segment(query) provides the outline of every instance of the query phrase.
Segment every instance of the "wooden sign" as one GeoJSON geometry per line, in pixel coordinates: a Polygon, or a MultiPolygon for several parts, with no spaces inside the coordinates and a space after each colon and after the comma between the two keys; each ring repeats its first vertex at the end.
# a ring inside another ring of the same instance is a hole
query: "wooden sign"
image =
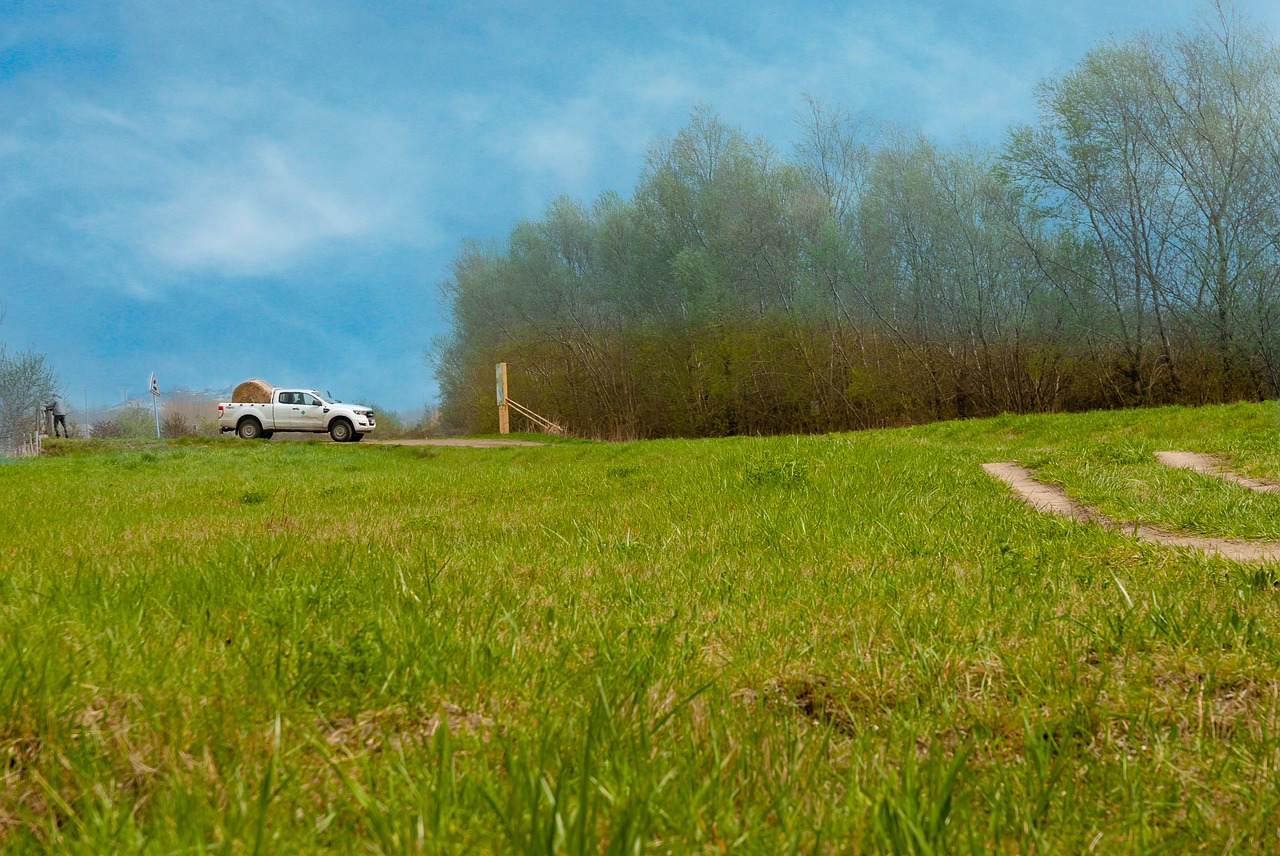
{"type": "Polygon", "coordinates": [[[507,394],[507,364],[503,362],[496,365],[496,394],[498,410],[499,434],[509,434],[509,410],[507,394]]]}

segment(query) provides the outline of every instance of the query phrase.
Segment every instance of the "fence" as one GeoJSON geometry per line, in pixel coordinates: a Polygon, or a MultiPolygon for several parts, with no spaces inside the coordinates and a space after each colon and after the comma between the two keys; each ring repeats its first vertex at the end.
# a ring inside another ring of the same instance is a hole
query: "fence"
{"type": "Polygon", "coordinates": [[[42,452],[42,438],[53,431],[52,407],[42,405],[37,409],[34,422],[26,422],[25,428],[9,424],[6,429],[0,429],[0,456],[11,457],[30,457],[39,456],[42,452]]]}
{"type": "Polygon", "coordinates": [[[11,457],[29,457],[41,455],[42,449],[42,436],[38,433],[20,435],[19,437],[0,437],[0,455],[11,457]]]}

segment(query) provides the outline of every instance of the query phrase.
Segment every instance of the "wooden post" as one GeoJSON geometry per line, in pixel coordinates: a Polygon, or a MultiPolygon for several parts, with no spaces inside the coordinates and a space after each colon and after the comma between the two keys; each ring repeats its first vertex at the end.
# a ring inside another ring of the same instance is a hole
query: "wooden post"
{"type": "Polygon", "coordinates": [[[496,387],[498,411],[499,433],[505,435],[510,432],[509,417],[509,406],[507,402],[507,363],[497,363],[496,370],[496,387]]]}

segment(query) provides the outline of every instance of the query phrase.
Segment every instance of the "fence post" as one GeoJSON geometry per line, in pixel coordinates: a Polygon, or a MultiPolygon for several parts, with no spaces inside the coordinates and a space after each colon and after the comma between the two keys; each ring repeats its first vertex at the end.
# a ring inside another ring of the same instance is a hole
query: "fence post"
{"type": "Polygon", "coordinates": [[[498,409],[498,425],[500,434],[505,435],[509,433],[509,411],[507,391],[507,364],[503,362],[496,365],[496,394],[498,409]]]}

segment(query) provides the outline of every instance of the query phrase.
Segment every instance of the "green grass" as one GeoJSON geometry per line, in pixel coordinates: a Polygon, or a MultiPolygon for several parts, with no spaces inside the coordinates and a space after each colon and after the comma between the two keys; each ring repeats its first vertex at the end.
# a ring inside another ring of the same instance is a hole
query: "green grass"
{"type": "Polygon", "coordinates": [[[978,465],[1014,458],[1112,516],[1205,534],[1280,539],[1280,499],[1154,464],[1162,448],[1220,453],[1249,476],[1280,475],[1280,431],[1274,404],[999,419],[823,437],[469,449],[233,441],[114,444],[55,443],[48,457],[0,465],[0,848],[15,852],[845,853],[1277,851],[1280,822],[1279,571],[1153,546],[1115,532],[1031,512],[978,465]]]}

